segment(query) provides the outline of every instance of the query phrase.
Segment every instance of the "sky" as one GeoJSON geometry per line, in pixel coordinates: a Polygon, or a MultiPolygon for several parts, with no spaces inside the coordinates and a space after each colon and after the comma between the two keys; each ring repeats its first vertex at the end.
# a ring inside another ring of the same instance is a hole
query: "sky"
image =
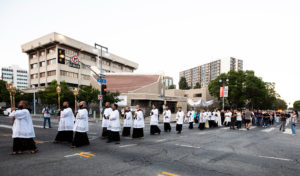
{"type": "Polygon", "coordinates": [[[179,72],[220,58],[233,57],[244,60],[244,70],[254,70],[256,75],[268,82],[275,82],[276,90],[288,104],[300,99],[299,89],[300,63],[300,0],[294,0],[105,0],[49,0],[0,0],[0,52],[1,56],[0,68],[16,64],[27,70],[28,66],[28,58],[21,50],[21,45],[32,40],[52,32],[56,32],[91,45],[96,42],[109,48],[110,52],[138,63],[139,67],[136,73],[163,73],[174,78],[174,83],[179,81],[179,72]]]}

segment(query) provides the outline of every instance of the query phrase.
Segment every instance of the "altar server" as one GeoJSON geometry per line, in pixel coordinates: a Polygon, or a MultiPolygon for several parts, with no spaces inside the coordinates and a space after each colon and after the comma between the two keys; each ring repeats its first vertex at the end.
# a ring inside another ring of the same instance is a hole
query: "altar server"
{"type": "Polygon", "coordinates": [[[11,112],[10,117],[12,117],[13,121],[12,131],[13,145],[13,150],[12,155],[21,154],[24,152],[22,151],[30,150],[30,153],[33,154],[37,152],[38,151],[36,147],[35,143],[33,139],[35,136],[35,134],[32,121],[30,114],[30,113],[27,108],[27,102],[25,101],[20,101],[18,106],[18,110],[14,109],[16,108],[11,108],[12,114],[11,112]]]}
{"type": "Polygon", "coordinates": [[[64,103],[63,101],[63,110],[59,109],[57,110],[60,114],[59,119],[59,123],[58,132],[56,137],[54,143],[63,142],[70,142],[70,144],[73,140],[73,136],[74,120],[74,115],[71,108],[69,108],[69,103],[65,101],[64,103]]]}
{"type": "Polygon", "coordinates": [[[126,107],[125,109],[124,116],[123,127],[122,136],[126,137],[129,136],[130,136],[130,132],[132,125],[132,113],[129,108],[130,107],[126,107]]]}
{"type": "Polygon", "coordinates": [[[225,114],[225,119],[224,124],[227,124],[224,126],[229,126],[231,122],[231,120],[232,114],[230,110],[227,110],[225,114]]]}
{"type": "Polygon", "coordinates": [[[141,139],[144,138],[144,133],[143,128],[145,127],[144,120],[144,115],[142,110],[141,110],[139,105],[136,105],[136,111],[134,115],[134,121],[133,130],[132,139],[136,139],[137,138],[141,139]]]}
{"type": "Polygon", "coordinates": [[[189,124],[189,129],[193,129],[194,118],[194,114],[195,112],[193,107],[192,106],[188,112],[187,111],[187,116],[189,124]]]}
{"type": "Polygon", "coordinates": [[[171,119],[171,111],[170,111],[168,106],[166,104],[165,109],[165,110],[163,114],[164,129],[165,132],[171,132],[171,127],[170,123],[171,119]]]}
{"type": "Polygon", "coordinates": [[[203,109],[199,114],[199,127],[197,127],[201,130],[204,130],[205,128],[206,116],[206,114],[203,109]]]}
{"type": "Polygon", "coordinates": [[[120,138],[120,133],[119,135],[120,129],[120,114],[118,110],[118,106],[117,104],[113,104],[112,107],[112,111],[109,117],[109,124],[108,129],[110,130],[107,143],[114,142],[116,142],[116,144],[119,144],[120,138]]]}
{"type": "Polygon", "coordinates": [[[107,127],[108,127],[109,123],[109,117],[112,111],[111,106],[110,108],[110,104],[111,103],[107,102],[105,104],[105,109],[103,114],[102,123],[102,139],[104,139],[108,137],[109,131],[107,127]]]}
{"type": "Polygon", "coordinates": [[[184,112],[183,112],[181,107],[178,107],[178,111],[176,115],[176,130],[178,134],[180,134],[182,130],[183,121],[185,120],[185,116],[184,112]]]}
{"type": "Polygon", "coordinates": [[[88,112],[86,102],[82,101],[79,104],[79,109],[76,115],[76,117],[74,127],[75,136],[73,140],[72,145],[73,148],[78,147],[85,145],[90,145],[87,133],[89,128],[88,127],[88,112]]]}
{"type": "Polygon", "coordinates": [[[218,109],[216,109],[217,113],[217,117],[216,122],[219,128],[220,127],[222,126],[221,113],[218,109]]]}
{"type": "Polygon", "coordinates": [[[158,126],[158,118],[159,114],[158,110],[154,104],[152,106],[152,110],[150,112],[151,119],[150,120],[150,135],[153,135],[157,133],[160,134],[161,131],[158,126]]]}

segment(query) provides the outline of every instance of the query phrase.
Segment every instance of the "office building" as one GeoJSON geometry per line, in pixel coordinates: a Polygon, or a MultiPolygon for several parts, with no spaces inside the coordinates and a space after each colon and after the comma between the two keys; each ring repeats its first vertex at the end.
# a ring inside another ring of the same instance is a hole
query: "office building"
{"type": "Polygon", "coordinates": [[[14,66],[4,67],[1,70],[1,76],[4,81],[13,83],[16,88],[19,89],[23,89],[28,87],[28,77],[27,70],[25,70],[16,65],[12,65],[14,66]]]}
{"type": "Polygon", "coordinates": [[[232,70],[238,71],[239,70],[243,70],[243,61],[232,57],[228,58],[227,58],[216,60],[212,62],[205,64],[180,72],[179,76],[181,77],[185,77],[189,86],[192,88],[196,85],[197,82],[200,83],[201,87],[207,87],[210,82],[211,81],[218,77],[221,73],[226,73],[232,70]]]}
{"type": "Polygon", "coordinates": [[[29,78],[28,82],[31,88],[34,86],[39,89],[42,89],[54,80],[59,82],[64,81],[71,87],[77,87],[80,85],[90,85],[91,73],[89,66],[93,66],[100,67],[100,63],[102,66],[102,73],[131,72],[132,72],[138,68],[138,64],[134,62],[111,53],[105,54],[107,53],[103,49],[101,63],[99,58],[100,54],[100,49],[96,49],[92,46],[54,32],[22,45],[22,51],[28,55],[29,65],[29,78]],[[86,66],[72,62],[72,59],[77,57],[80,62],[88,66],[86,66]]]}

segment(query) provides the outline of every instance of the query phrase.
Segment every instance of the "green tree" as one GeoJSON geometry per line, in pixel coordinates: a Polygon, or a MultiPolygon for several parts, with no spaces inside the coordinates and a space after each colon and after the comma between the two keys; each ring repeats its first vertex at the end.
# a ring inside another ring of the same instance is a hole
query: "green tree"
{"type": "Polygon", "coordinates": [[[300,100],[296,101],[295,101],[293,105],[293,109],[296,111],[300,111],[300,100]]]}
{"type": "Polygon", "coordinates": [[[201,87],[200,83],[198,81],[194,87],[194,89],[200,89],[201,87]]]}
{"type": "Polygon", "coordinates": [[[9,91],[6,89],[6,82],[2,80],[0,80],[0,102],[5,102],[10,103],[9,91]]]}
{"type": "Polygon", "coordinates": [[[112,105],[112,103],[116,103],[120,101],[121,100],[117,97],[121,94],[118,92],[111,92],[109,90],[103,98],[103,104],[106,102],[110,102],[112,105]]]}
{"type": "MultiPolygon", "coordinates": [[[[45,89],[44,91],[38,91],[37,95],[41,100],[43,104],[53,105],[58,103],[57,102],[58,94],[57,95],[56,89],[58,85],[56,80],[53,80],[45,89]]],[[[70,107],[73,107],[75,103],[74,104],[75,99],[74,95],[72,91],[69,87],[65,81],[62,81],[59,86],[60,86],[61,90],[60,96],[61,102],[68,101],[70,105],[70,107]]]]}
{"type": "Polygon", "coordinates": [[[171,85],[167,88],[170,89],[176,89],[176,85],[171,85]]]}
{"type": "Polygon", "coordinates": [[[274,109],[283,109],[284,110],[288,108],[286,107],[288,107],[286,102],[283,100],[279,98],[277,100],[276,98],[274,105],[274,109]]]}
{"type": "Polygon", "coordinates": [[[224,82],[219,82],[219,80],[224,80],[228,79],[229,80],[228,84],[226,81],[225,85],[229,87],[229,95],[225,100],[227,107],[234,108],[242,108],[246,106],[250,108],[257,109],[273,109],[278,106],[278,102],[283,103],[278,100],[279,96],[275,91],[275,84],[273,83],[264,82],[262,79],[256,76],[253,71],[230,71],[230,72],[219,75],[215,80],[211,81],[208,87],[209,91],[211,95],[217,97],[220,104],[221,104],[221,99],[219,98],[220,92],[220,88],[224,82]]]}
{"type": "Polygon", "coordinates": [[[179,89],[183,90],[187,90],[190,89],[187,82],[185,77],[181,77],[179,83],[179,89]]]}
{"type": "Polygon", "coordinates": [[[81,85],[79,88],[78,97],[78,101],[84,101],[88,104],[93,103],[97,103],[99,101],[98,98],[99,91],[98,89],[94,89],[91,85],[89,86],[81,85]]]}

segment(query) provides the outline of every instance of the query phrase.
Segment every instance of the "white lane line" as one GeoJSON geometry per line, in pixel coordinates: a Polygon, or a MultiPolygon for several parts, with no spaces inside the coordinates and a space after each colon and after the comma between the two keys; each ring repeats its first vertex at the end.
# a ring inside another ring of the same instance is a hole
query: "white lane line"
{"type": "Polygon", "coordinates": [[[267,129],[262,130],[263,132],[267,132],[268,133],[274,130],[276,128],[272,127],[267,129]]]}
{"type": "Polygon", "coordinates": [[[178,144],[174,144],[177,146],[186,147],[191,148],[195,148],[199,149],[200,147],[188,145],[178,144]]]}
{"type": "Polygon", "coordinates": [[[257,157],[265,158],[278,160],[287,161],[293,161],[291,159],[281,158],[273,157],[263,156],[259,156],[257,157]]]}
{"type": "Polygon", "coordinates": [[[121,148],[127,147],[136,146],[138,144],[130,144],[126,145],[122,145],[118,147],[122,147],[121,148]]]}
{"type": "Polygon", "coordinates": [[[166,139],[161,139],[159,140],[155,141],[157,142],[162,142],[168,140],[166,139]]]}
{"type": "Polygon", "coordinates": [[[5,125],[1,124],[0,127],[11,129],[12,129],[12,126],[8,125],[5,125]]]}

